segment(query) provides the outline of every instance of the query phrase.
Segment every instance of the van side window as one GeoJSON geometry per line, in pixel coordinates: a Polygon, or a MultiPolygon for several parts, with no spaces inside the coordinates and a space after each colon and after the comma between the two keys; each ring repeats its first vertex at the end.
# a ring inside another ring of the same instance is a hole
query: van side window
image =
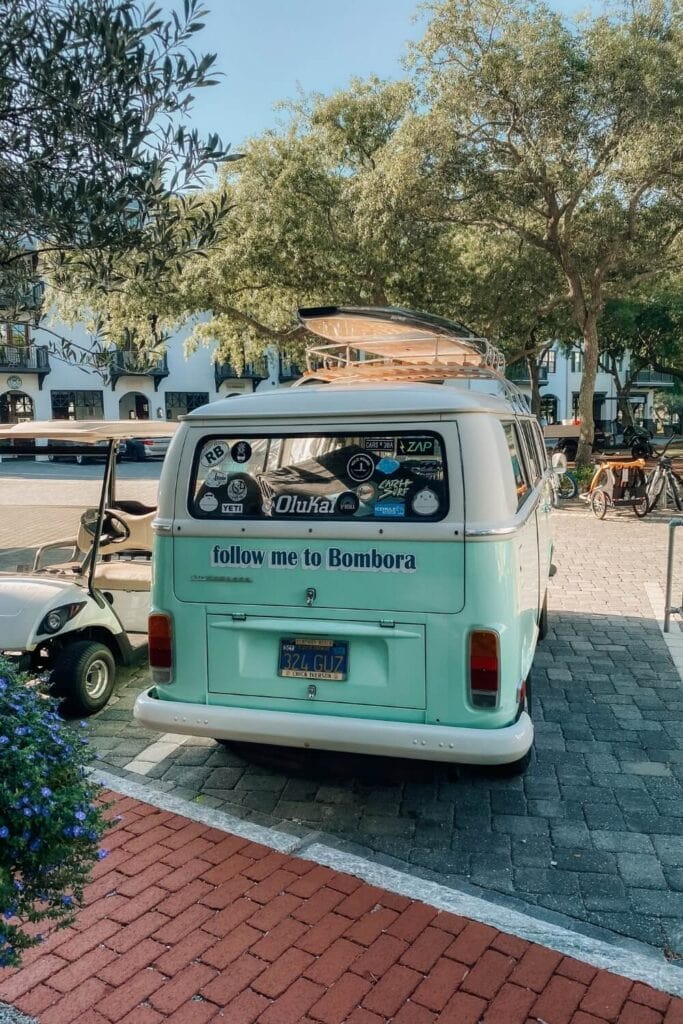
{"type": "Polygon", "coordinates": [[[534,421],[533,426],[533,431],[542,471],[545,471],[548,467],[548,460],[544,437],[540,426],[537,421],[534,421]]]}
{"type": "Polygon", "coordinates": [[[518,509],[522,505],[530,491],[522,455],[520,441],[514,426],[512,423],[503,424],[505,433],[514,476],[517,495],[517,505],[518,509]]]}
{"type": "Polygon", "coordinates": [[[543,472],[534,439],[534,433],[532,423],[528,420],[524,420],[520,424],[527,450],[528,458],[528,466],[531,471],[532,483],[535,486],[541,478],[543,472]]]}
{"type": "Polygon", "coordinates": [[[348,435],[344,433],[243,436],[214,435],[201,439],[196,448],[188,508],[193,518],[217,520],[246,519],[369,520],[426,522],[442,520],[448,512],[449,502],[445,447],[441,436],[426,430],[348,435]]]}

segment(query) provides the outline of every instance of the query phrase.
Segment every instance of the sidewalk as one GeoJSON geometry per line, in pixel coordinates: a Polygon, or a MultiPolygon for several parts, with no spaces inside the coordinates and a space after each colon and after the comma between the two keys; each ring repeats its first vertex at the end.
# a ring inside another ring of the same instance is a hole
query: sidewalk
{"type": "Polygon", "coordinates": [[[95,867],[84,909],[71,929],[50,933],[42,946],[28,953],[20,971],[0,971],[0,999],[46,1024],[254,1024],[605,1024],[683,1024],[683,1000],[499,931],[494,928],[375,887],[344,874],[129,798],[110,794],[115,801],[107,816],[123,815],[104,841],[111,854],[95,867]]]}

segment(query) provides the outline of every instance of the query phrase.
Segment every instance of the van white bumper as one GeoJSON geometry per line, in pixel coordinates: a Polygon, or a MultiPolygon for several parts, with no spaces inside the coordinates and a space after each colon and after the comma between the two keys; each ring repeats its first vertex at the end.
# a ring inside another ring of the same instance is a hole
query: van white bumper
{"type": "Polygon", "coordinates": [[[510,763],[522,759],[533,743],[533,724],[525,711],[513,725],[494,729],[479,729],[348,718],[328,715],[279,712],[177,702],[157,699],[149,689],[138,696],[133,715],[142,725],[153,730],[231,740],[389,756],[485,765],[510,763]]]}

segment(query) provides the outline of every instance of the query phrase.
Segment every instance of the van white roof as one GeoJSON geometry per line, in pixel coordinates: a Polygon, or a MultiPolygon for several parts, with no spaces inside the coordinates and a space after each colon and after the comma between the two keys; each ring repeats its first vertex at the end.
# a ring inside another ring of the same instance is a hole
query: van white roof
{"type": "Polygon", "coordinates": [[[481,413],[510,414],[514,411],[509,402],[498,396],[460,386],[415,383],[409,384],[327,384],[259,391],[249,395],[235,396],[210,403],[190,413],[184,420],[190,424],[211,423],[218,419],[237,420],[266,418],[347,417],[374,418],[378,416],[421,415],[435,415],[447,413],[481,413]]]}
{"type": "Polygon", "coordinates": [[[19,440],[40,439],[64,440],[86,444],[137,437],[171,437],[179,425],[175,422],[138,420],[126,420],[108,421],[86,420],[71,421],[65,420],[53,420],[51,421],[33,421],[0,427],[0,439],[15,439],[19,440]]]}

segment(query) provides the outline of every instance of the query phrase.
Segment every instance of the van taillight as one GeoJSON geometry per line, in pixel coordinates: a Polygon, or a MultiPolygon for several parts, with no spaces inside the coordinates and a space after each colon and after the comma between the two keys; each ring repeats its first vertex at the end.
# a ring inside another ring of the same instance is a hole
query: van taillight
{"type": "Polygon", "coordinates": [[[172,616],[167,613],[151,613],[148,620],[148,638],[149,660],[152,682],[159,684],[167,684],[171,682],[173,661],[172,646],[172,616]]]}
{"type": "Polygon", "coordinates": [[[492,631],[478,630],[470,633],[470,697],[472,705],[478,708],[493,708],[497,706],[498,702],[500,680],[499,663],[499,641],[498,634],[492,631]]]}

